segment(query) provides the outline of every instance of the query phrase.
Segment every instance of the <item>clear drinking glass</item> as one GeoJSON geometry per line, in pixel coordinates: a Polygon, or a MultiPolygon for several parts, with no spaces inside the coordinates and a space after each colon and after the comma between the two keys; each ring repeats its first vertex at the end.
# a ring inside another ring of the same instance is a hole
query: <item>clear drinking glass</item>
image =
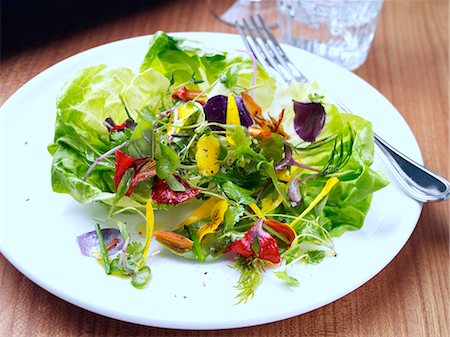
{"type": "Polygon", "coordinates": [[[283,42],[294,45],[313,53],[326,58],[350,70],[358,68],[366,59],[374,36],[379,15],[383,4],[383,0],[278,0],[278,22],[283,42]]]}
{"type": "Polygon", "coordinates": [[[224,23],[235,26],[236,22],[241,22],[243,18],[249,20],[249,16],[254,16],[261,15],[270,28],[274,28],[277,24],[277,14],[276,16],[277,5],[276,0],[208,0],[207,4],[210,11],[214,16],[224,23]]]}

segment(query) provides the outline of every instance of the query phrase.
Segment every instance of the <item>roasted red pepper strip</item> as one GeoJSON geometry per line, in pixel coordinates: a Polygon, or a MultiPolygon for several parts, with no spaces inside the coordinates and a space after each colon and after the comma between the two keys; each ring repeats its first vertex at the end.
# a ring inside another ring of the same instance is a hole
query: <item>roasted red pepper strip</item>
{"type": "Polygon", "coordinates": [[[174,177],[185,187],[185,191],[181,192],[176,192],[170,189],[166,180],[164,179],[159,179],[155,182],[152,193],[152,198],[156,203],[161,204],[173,204],[173,205],[182,203],[193,198],[199,194],[202,190],[195,188],[191,188],[188,183],[181,178],[177,176],[174,177]]]}
{"type": "Polygon", "coordinates": [[[242,239],[231,242],[227,249],[225,251],[226,253],[230,252],[234,252],[239,254],[247,258],[252,256],[256,256],[259,258],[276,264],[280,262],[280,256],[277,242],[270,234],[263,230],[262,226],[263,224],[263,219],[260,219],[249,229],[242,239]],[[257,255],[253,250],[252,247],[255,237],[259,238],[258,239],[259,245],[259,251],[257,255]]]}

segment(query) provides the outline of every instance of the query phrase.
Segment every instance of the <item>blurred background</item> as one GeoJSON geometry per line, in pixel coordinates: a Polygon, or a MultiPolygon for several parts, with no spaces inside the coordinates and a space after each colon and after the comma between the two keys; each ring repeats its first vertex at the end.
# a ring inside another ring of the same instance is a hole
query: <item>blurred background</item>
{"type": "MultiPolygon", "coordinates": [[[[0,45],[2,59],[18,52],[44,44],[69,35],[84,31],[97,26],[140,12],[156,9],[168,1],[160,0],[44,0],[1,0],[1,40],[0,45]]],[[[171,0],[173,4],[179,0],[171,0]]]]}

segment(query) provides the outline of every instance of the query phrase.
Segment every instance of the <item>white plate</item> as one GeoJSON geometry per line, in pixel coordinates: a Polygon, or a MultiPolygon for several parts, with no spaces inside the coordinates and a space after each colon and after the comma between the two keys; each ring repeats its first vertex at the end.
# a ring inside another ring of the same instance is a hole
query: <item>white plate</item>
{"type": "MultiPolygon", "coordinates": [[[[253,301],[235,306],[237,271],[228,267],[230,260],[203,264],[191,262],[164,252],[151,258],[152,280],[145,290],[135,290],[127,280],[105,275],[103,270],[93,259],[81,256],[74,236],[93,229],[93,217],[101,215],[102,208],[95,205],[82,206],[68,196],[52,192],[50,181],[51,158],[46,149],[54,135],[55,99],[64,82],[79,69],[101,63],[113,66],[127,66],[137,70],[147,48],[149,37],[144,36],[111,43],[84,52],[64,60],[35,77],[15,93],[3,106],[0,115],[1,135],[0,208],[0,250],[16,268],[41,287],[69,302],[96,313],[126,321],[160,327],[191,329],[216,329],[249,326],[289,318],[323,306],[347,294],[366,282],[383,269],[396,255],[404,245],[414,229],[421,210],[421,204],[408,198],[400,189],[378,156],[373,167],[385,171],[392,182],[388,187],[376,193],[366,221],[365,230],[346,233],[334,242],[338,256],[313,266],[294,265],[289,271],[301,281],[300,287],[290,288],[283,286],[269,270],[253,301]]],[[[357,76],[327,61],[295,48],[285,47],[293,61],[301,66],[305,73],[344,101],[349,107],[371,121],[379,134],[417,161],[422,161],[416,141],[409,128],[396,109],[376,90],[357,76]]],[[[180,36],[204,41],[220,49],[229,50],[243,47],[238,36],[213,33],[181,33],[180,36]]],[[[154,244],[152,250],[158,250],[158,245],[154,244]]]]}

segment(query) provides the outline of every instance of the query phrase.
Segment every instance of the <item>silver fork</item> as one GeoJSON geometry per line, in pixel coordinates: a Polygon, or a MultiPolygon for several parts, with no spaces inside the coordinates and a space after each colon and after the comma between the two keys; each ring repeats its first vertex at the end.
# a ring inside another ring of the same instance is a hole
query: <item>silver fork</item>
{"type": "MultiPolygon", "coordinates": [[[[388,165],[402,188],[409,196],[421,202],[447,200],[450,196],[450,183],[443,177],[431,171],[408,157],[393,147],[374,132],[374,142],[381,150],[384,155],[385,161],[388,165]]],[[[273,74],[278,76],[287,83],[293,81],[309,83],[310,81],[290,60],[279,44],[267,25],[259,14],[258,17],[259,25],[252,16],[250,17],[251,25],[244,18],[241,24],[236,21],[236,27],[247,49],[255,56],[259,63],[273,74]]],[[[327,94],[341,110],[352,113],[340,100],[327,94]]]]}

